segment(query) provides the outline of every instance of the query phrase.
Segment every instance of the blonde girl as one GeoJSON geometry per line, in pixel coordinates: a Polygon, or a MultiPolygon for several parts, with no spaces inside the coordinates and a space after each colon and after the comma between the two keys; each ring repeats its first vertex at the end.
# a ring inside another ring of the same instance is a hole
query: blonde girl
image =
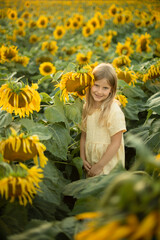
{"type": "Polygon", "coordinates": [[[124,147],[123,134],[126,130],[125,118],[123,113],[119,105],[119,102],[115,100],[115,96],[117,88],[117,78],[116,73],[112,65],[108,63],[102,63],[94,68],[93,73],[95,80],[94,84],[88,91],[86,96],[86,100],[83,111],[82,116],[82,130],[80,142],[80,156],[83,160],[83,164],[88,176],[90,177],[103,174],[108,174],[116,165],[120,161],[124,167],[125,160],[124,147]]]}

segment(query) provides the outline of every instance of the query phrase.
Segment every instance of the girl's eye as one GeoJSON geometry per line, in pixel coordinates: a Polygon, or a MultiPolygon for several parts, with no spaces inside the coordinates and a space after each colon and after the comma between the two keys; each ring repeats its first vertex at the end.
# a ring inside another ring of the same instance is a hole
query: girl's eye
{"type": "Polygon", "coordinates": [[[105,90],[109,89],[107,88],[109,87],[104,87],[105,90]]]}

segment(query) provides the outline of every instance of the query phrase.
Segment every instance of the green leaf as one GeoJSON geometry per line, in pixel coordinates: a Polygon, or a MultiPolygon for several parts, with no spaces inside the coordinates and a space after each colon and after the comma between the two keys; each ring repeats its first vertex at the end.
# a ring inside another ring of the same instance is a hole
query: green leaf
{"type": "Polygon", "coordinates": [[[57,71],[53,77],[52,83],[53,82],[54,82],[58,81],[61,77],[63,73],[63,71],[59,71],[58,72],[57,71]]]}
{"type": "Polygon", "coordinates": [[[65,107],[66,117],[70,120],[76,123],[80,123],[81,119],[82,111],[82,104],[83,106],[82,102],[81,102],[78,100],[76,100],[75,103],[67,105],[65,105],[65,107]]]}
{"type": "Polygon", "coordinates": [[[0,109],[0,128],[8,126],[12,121],[12,115],[9,113],[5,111],[1,111],[0,109]]]}
{"type": "Polygon", "coordinates": [[[51,123],[55,123],[62,122],[66,123],[66,118],[64,114],[64,111],[60,108],[57,106],[51,106],[46,108],[45,107],[44,115],[49,122],[51,123]]]}
{"type": "Polygon", "coordinates": [[[71,140],[70,133],[69,135],[69,130],[65,128],[62,124],[58,124],[56,123],[49,127],[49,130],[52,135],[52,138],[44,143],[47,148],[47,150],[51,152],[54,156],[59,157],[61,159],[66,160],[67,158],[67,154],[68,146],[71,140]]]}
{"type": "Polygon", "coordinates": [[[123,89],[123,93],[126,97],[131,98],[141,98],[139,99],[147,97],[146,93],[139,87],[137,86],[135,87],[131,87],[127,88],[129,87],[123,89]]]}
{"type": "Polygon", "coordinates": [[[45,76],[38,80],[38,85],[43,83],[44,81],[48,80],[52,80],[52,77],[50,75],[46,75],[48,76],[45,76]]]}
{"type": "Polygon", "coordinates": [[[82,166],[83,168],[83,162],[81,158],[79,157],[77,157],[73,159],[72,160],[73,165],[77,168],[79,175],[80,179],[82,177],[83,171],[82,166]]]}
{"type": "Polygon", "coordinates": [[[43,102],[47,103],[51,101],[52,101],[52,99],[47,93],[43,92],[40,93],[41,101],[42,102],[43,102]]]}
{"type": "Polygon", "coordinates": [[[160,115],[160,92],[159,92],[155,94],[150,97],[147,102],[147,106],[155,112],[160,115]]]}
{"type": "Polygon", "coordinates": [[[74,73],[76,66],[74,63],[69,63],[65,69],[63,73],[64,74],[68,72],[72,72],[73,71],[74,73]]]}

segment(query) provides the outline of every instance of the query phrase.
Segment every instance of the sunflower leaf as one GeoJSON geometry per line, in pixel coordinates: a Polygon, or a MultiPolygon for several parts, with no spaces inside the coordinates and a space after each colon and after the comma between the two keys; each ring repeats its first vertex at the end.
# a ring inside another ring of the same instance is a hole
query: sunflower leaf
{"type": "Polygon", "coordinates": [[[0,126],[1,128],[4,127],[8,126],[12,121],[12,115],[9,113],[5,111],[1,111],[0,109],[0,126]]]}

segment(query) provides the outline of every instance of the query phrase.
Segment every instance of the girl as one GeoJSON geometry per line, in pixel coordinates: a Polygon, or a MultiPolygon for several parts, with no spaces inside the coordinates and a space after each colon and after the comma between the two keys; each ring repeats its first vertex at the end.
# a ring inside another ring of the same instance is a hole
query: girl
{"type": "Polygon", "coordinates": [[[124,167],[124,149],[123,132],[126,132],[125,118],[123,113],[119,106],[119,102],[115,98],[116,91],[117,87],[117,78],[116,73],[112,65],[108,63],[102,63],[94,68],[93,73],[95,79],[95,83],[92,87],[88,89],[88,92],[86,96],[86,102],[83,109],[82,118],[82,130],[80,142],[80,156],[83,160],[83,164],[88,176],[90,177],[103,174],[108,174],[116,165],[120,161],[124,167]]]}

